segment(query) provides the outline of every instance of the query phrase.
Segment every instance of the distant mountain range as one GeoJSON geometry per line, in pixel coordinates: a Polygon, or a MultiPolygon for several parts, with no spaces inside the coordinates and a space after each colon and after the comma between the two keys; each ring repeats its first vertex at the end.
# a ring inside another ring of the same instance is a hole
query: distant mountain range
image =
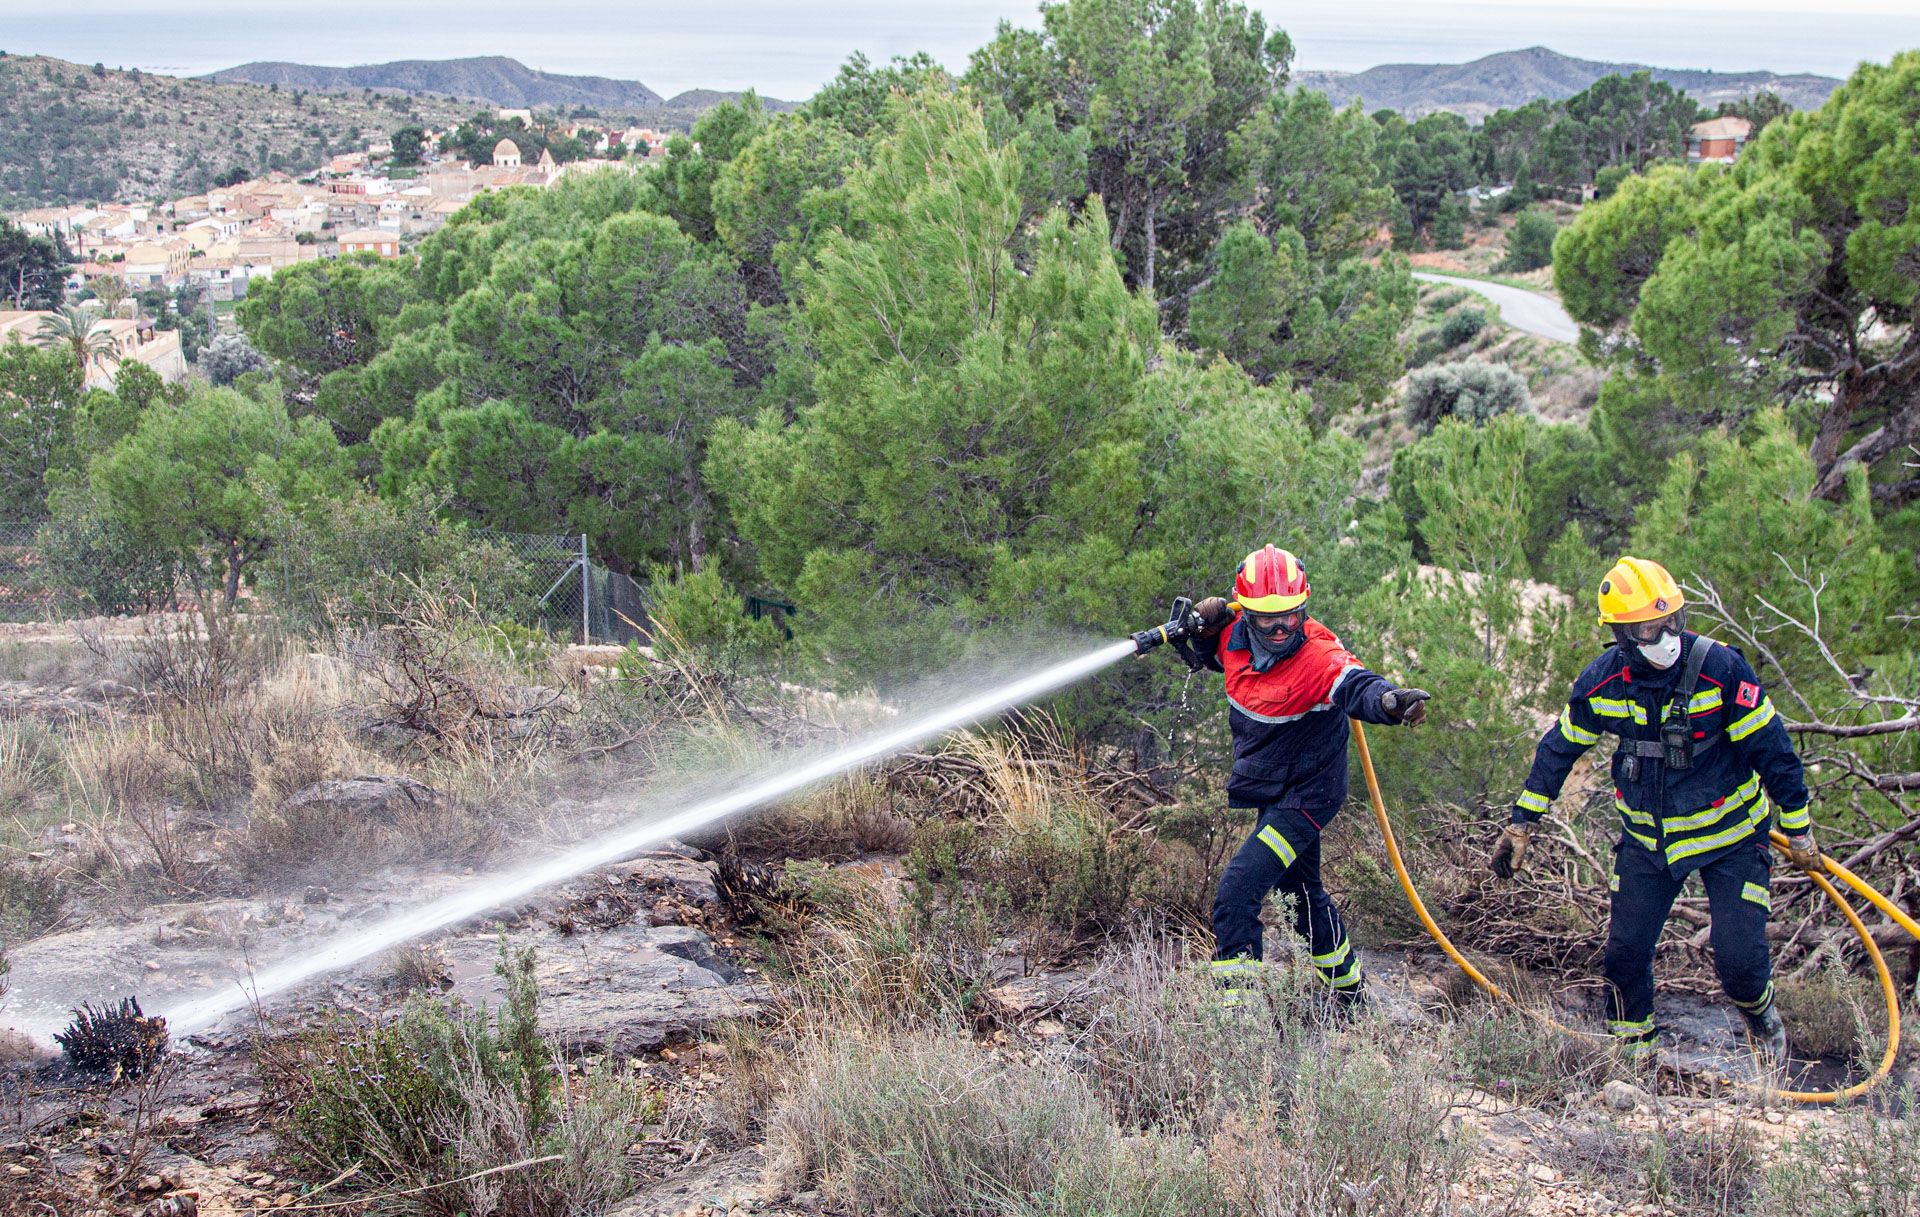
{"type": "MultiPolygon", "coordinates": [[[[1560,100],[1582,91],[1604,76],[1645,70],[1709,106],[1771,89],[1796,108],[1816,108],[1840,83],[1837,79],[1809,74],[1782,75],[1765,71],[1729,73],[1577,59],[1540,46],[1490,55],[1463,65],[1410,64],[1382,65],[1360,72],[1296,71],[1293,83],[1326,94],[1339,106],[1358,96],[1369,110],[1387,108],[1414,116],[1447,109],[1477,121],[1499,109],[1516,107],[1534,99],[1560,100]]],[[[460,98],[516,108],[576,106],[655,117],[682,125],[700,112],[739,94],[695,88],[666,99],[639,81],[557,74],[532,69],[507,56],[444,60],[408,60],[344,68],[281,62],[255,62],[213,73],[202,79],[224,83],[247,83],[316,92],[357,92],[367,89],[460,98]]],[[[769,109],[792,110],[798,103],[762,98],[769,109]]]]}
{"type": "MultiPolygon", "coordinates": [[[[210,74],[202,79],[223,83],[248,83],[317,92],[344,92],[370,89],[446,96],[487,102],[509,108],[590,106],[595,109],[628,112],[704,110],[739,94],[696,88],[666,99],[641,82],[600,77],[564,75],[533,69],[508,56],[490,56],[447,60],[407,60],[343,68],[283,62],[253,62],[210,74]]],[[[789,109],[795,104],[762,98],[770,109],[789,109]]]]}
{"type": "Polygon", "coordinates": [[[1797,109],[1817,108],[1841,82],[1833,78],[1808,74],[1781,75],[1765,71],[1734,73],[1663,68],[1577,59],[1540,46],[1490,55],[1463,65],[1404,64],[1378,66],[1361,72],[1303,71],[1294,73],[1293,83],[1327,95],[1338,107],[1359,96],[1367,109],[1393,109],[1413,117],[1437,111],[1451,111],[1477,121],[1502,108],[1514,108],[1535,99],[1561,100],[1579,93],[1604,76],[1645,70],[1709,106],[1770,89],[1797,109]]]}

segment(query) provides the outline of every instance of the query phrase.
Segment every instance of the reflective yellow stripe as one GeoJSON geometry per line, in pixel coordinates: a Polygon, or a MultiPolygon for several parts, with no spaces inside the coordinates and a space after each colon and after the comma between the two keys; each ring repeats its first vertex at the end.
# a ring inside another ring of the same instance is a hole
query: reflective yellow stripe
{"type": "Polygon", "coordinates": [[[1559,721],[1559,728],[1564,738],[1577,746],[1590,746],[1598,742],[1600,738],[1599,734],[1580,727],[1571,720],[1570,708],[1563,708],[1559,721]]]}
{"type": "Polygon", "coordinates": [[[1257,832],[1257,837],[1271,848],[1286,866],[1291,866],[1297,858],[1296,850],[1271,824],[1257,832]]]}
{"type": "Polygon", "coordinates": [[[1738,742],[1771,722],[1775,715],[1775,710],[1769,698],[1765,698],[1759,707],[1744,717],[1727,727],[1726,732],[1728,739],[1738,742]]]}
{"type": "Polygon", "coordinates": [[[1325,969],[1335,969],[1352,954],[1350,941],[1343,938],[1339,945],[1332,951],[1322,955],[1312,955],[1311,960],[1315,966],[1325,969]]]}
{"type": "Polygon", "coordinates": [[[1803,806],[1795,809],[1782,809],[1780,813],[1780,825],[1783,830],[1796,830],[1810,828],[1810,815],[1807,807],[1803,806]]]}
{"type": "Polygon", "coordinates": [[[1607,1020],[1606,1026],[1609,1032],[1615,1036],[1634,1037],[1652,1034],[1654,1030],[1654,1021],[1652,1017],[1639,1020],[1607,1020]]]}
{"type": "Polygon", "coordinates": [[[1685,858],[1733,844],[1751,835],[1754,827],[1751,821],[1744,820],[1720,832],[1671,844],[1666,851],[1666,857],[1669,864],[1685,858]]]}
{"type": "Polygon", "coordinates": [[[1743,899],[1758,905],[1770,912],[1770,892],[1766,886],[1748,881],[1744,883],[1741,894],[1743,899]]]}
{"type": "Polygon", "coordinates": [[[1633,718],[1639,722],[1645,723],[1644,713],[1636,704],[1625,700],[1588,697],[1589,708],[1598,716],[1614,718],[1633,718]]]}
{"type": "Polygon", "coordinates": [[[1653,816],[1649,813],[1633,809],[1620,799],[1616,798],[1614,805],[1617,812],[1630,821],[1649,827],[1654,827],[1656,822],[1653,816]]]}
{"type": "Polygon", "coordinates": [[[1539,792],[1529,791],[1524,791],[1516,800],[1516,806],[1524,810],[1540,813],[1544,813],[1549,809],[1550,803],[1548,796],[1539,792]]]}
{"type": "Polygon", "coordinates": [[[1702,713],[1722,707],[1722,691],[1716,688],[1695,693],[1689,700],[1688,709],[1690,714],[1697,713],[1702,713]]]}
{"type": "Polygon", "coordinates": [[[1609,891],[1613,893],[1618,893],[1620,889],[1620,879],[1617,872],[1610,875],[1609,880],[1609,891]]]}
{"type": "Polygon", "coordinates": [[[1636,833],[1629,829],[1625,829],[1626,835],[1643,846],[1650,851],[1658,850],[1658,842],[1653,838],[1636,833]]]}
{"type": "Polygon", "coordinates": [[[1735,1005],[1743,1009],[1756,1013],[1762,1012],[1773,1003],[1775,993],[1771,979],[1760,997],[1750,1002],[1733,999],[1735,1005]]]}
{"type": "Polygon", "coordinates": [[[1670,835],[1712,825],[1729,816],[1746,809],[1748,804],[1759,792],[1759,778],[1756,772],[1748,781],[1724,798],[1719,806],[1711,806],[1691,814],[1661,821],[1664,831],[1670,835]]]}
{"type": "Polygon", "coordinates": [[[1210,967],[1215,975],[1225,975],[1252,971],[1258,968],[1260,962],[1246,956],[1240,956],[1231,959],[1211,961],[1210,967]]]}
{"type": "Polygon", "coordinates": [[[1669,835],[1712,826],[1727,818],[1731,814],[1741,812],[1741,819],[1746,819],[1743,813],[1745,804],[1741,803],[1738,807],[1710,807],[1702,811],[1683,817],[1679,817],[1662,821],[1663,830],[1669,835]]]}

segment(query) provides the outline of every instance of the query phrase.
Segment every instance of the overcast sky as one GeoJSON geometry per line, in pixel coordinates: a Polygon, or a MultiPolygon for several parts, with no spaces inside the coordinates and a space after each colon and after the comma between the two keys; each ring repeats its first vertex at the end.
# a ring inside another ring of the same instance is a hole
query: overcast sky
{"type": "MultiPolygon", "coordinates": [[[[320,0],[316,3],[258,0],[0,0],[0,49],[193,74],[263,58],[343,65],[401,59],[506,54],[545,70],[640,79],[665,94],[692,87],[756,87],[773,96],[804,99],[855,49],[879,60],[923,48],[957,71],[1002,18],[1037,25],[1037,4],[1006,0],[809,0],[705,0],[667,5],[616,0],[320,0]]],[[[1725,70],[1761,68],[1843,75],[1862,58],[1884,59],[1895,49],[1920,45],[1920,0],[1839,0],[1816,7],[1801,0],[1686,0],[1686,10],[1673,10],[1660,0],[1613,0],[1607,8],[1563,0],[1475,0],[1470,5],[1388,0],[1257,0],[1252,6],[1294,36],[1300,68],[1361,69],[1382,62],[1459,62],[1495,51],[1537,45],[1588,58],[1725,70]],[[1645,12],[1622,22],[1621,9],[1645,12]]]]}

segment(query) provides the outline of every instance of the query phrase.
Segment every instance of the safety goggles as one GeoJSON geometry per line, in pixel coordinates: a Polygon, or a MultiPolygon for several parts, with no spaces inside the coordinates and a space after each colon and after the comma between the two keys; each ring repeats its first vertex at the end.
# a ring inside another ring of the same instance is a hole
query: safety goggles
{"type": "Polygon", "coordinates": [[[1291,634],[1302,628],[1307,615],[1305,609],[1296,609],[1289,612],[1270,614],[1248,612],[1245,617],[1250,628],[1263,636],[1271,636],[1277,633],[1291,634]]]}
{"type": "Polygon", "coordinates": [[[1677,611],[1665,616],[1645,621],[1619,624],[1615,627],[1626,640],[1643,645],[1656,643],[1665,633],[1679,634],[1683,627],[1682,613],[1677,611]]]}

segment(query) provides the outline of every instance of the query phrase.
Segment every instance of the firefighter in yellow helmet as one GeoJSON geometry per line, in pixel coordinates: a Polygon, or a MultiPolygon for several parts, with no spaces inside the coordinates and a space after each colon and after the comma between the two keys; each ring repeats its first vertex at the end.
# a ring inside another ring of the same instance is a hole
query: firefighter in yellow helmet
{"type": "Polygon", "coordinates": [[[1757,1045],[1784,1061],[1786,1032],[1775,1007],[1766,929],[1770,908],[1768,831],[1775,819],[1792,844],[1795,864],[1817,865],[1802,764],[1754,669],[1736,648],[1685,629],[1685,597],[1671,574],[1657,562],[1628,555],[1612,566],[1598,588],[1599,621],[1611,628],[1614,643],[1580,673],[1556,725],[1546,732],[1491,862],[1496,875],[1509,879],[1524,859],[1535,825],[1558,794],[1574,762],[1607,734],[1617,737],[1610,770],[1621,831],[1610,879],[1611,909],[1603,969],[1609,985],[1608,1027],[1628,1059],[1648,1059],[1655,1049],[1653,957],[1656,944],[1674,901],[1690,875],[1699,874],[1711,905],[1711,942],[1717,973],[1757,1045]]]}

